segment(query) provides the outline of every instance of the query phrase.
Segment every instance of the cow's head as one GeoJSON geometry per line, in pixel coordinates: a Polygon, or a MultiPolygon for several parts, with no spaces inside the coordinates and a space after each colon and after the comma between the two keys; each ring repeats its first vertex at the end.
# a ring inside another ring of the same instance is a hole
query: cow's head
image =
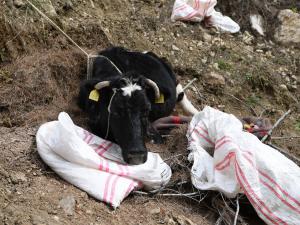
{"type": "Polygon", "coordinates": [[[106,81],[100,82],[95,85],[95,88],[99,90],[105,87],[109,87],[113,92],[113,93],[108,106],[109,119],[109,131],[113,136],[116,143],[120,145],[125,162],[135,165],[144,163],[147,159],[147,150],[145,144],[145,140],[148,124],[148,117],[151,107],[150,102],[146,94],[146,86],[153,88],[156,97],[158,98],[160,94],[158,86],[153,81],[141,76],[137,78],[122,78],[112,81],[106,81]]]}

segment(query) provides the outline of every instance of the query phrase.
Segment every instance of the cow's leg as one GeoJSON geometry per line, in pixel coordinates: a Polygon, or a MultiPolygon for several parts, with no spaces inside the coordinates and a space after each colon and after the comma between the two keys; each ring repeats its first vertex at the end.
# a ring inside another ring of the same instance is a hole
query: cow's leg
{"type": "Polygon", "coordinates": [[[188,99],[186,95],[184,93],[183,88],[181,84],[178,84],[176,88],[176,93],[178,102],[186,113],[190,115],[194,115],[198,113],[199,112],[188,99]]]}

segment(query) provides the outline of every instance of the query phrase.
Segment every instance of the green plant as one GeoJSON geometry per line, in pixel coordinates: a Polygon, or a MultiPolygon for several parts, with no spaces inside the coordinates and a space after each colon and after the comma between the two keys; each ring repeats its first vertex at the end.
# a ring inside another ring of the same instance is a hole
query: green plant
{"type": "Polygon", "coordinates": [[[223,70],[227,71],[231,69],[232,67],[229,63],[224,61],[225,60],[220,60],[218,61],[217,61],[219,69],[222,70],[223,70]]]}
{"type": "Polygon", "coordinates": [[[246,103],[250,105],[250,106],[254,106],[258,104],[258,103],[261,99],[261,97],[257,96],[253,93],[254,94],[252,94],[246,98],[246,103]]]}

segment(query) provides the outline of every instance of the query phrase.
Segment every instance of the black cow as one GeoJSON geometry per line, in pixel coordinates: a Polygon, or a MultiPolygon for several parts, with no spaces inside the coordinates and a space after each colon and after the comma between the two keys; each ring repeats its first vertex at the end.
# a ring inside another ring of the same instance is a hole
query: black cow
{"type": "Polygon", "coordinates": [[[175,106],[177,98],[176,91],[176,78],[170,66],[163,60],[151,52],[145,53],[129,51],[120,47],[112,47],[99,53],[102,57],[97,57],[93,62],[91,79],[84,81],[81,86],[79,96],[79,105],[84,111],[88,113],[90,127],[93,132],[101,137],[112,141],[120,145],[125,162],[132,164],[140,164],[145,162],[147,158],[147,150],[145,146],[145,139],[148,129],[148,123],[171,114],[175,106]]]}

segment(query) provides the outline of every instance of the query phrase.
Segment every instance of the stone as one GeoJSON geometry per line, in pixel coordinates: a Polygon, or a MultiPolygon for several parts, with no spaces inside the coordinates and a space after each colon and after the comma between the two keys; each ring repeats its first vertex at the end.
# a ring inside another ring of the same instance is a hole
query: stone
{"type": "Polygon", "coordinates": [[[21,0],[14,0],[13,2],[14,6],[17,6],[15,7],[19,8],[25,5],[25,3],[21,0]]]}
{"type": "Polygon", "coordinates": [[[209,72],[211,73],[207,74],[204,76],[207,84],[214,86],[224,86],[225,84],[225,78],[221,75],[215,72],[209,72]]]}
{"type": "Polygon", "coordinates": [[[242,39],[245,44],[251,45],[254,39],[254,37],[247,31],[245,31],[242,36],[242,39]]]}
{"type": "Polygon", "coordinates": [[[182,215],[179,215],[175,217],[175,219],[177,223],[177,224],[182,225],[196,225],[196,224],[186,217],[182,215]]]}
{"type": "Polygon", "coordinates": [[[213,37],[209,34],[204,32],[202,38],[204,42],[211,42],[212,38],[213,37]]]}
{"type": "Polygon", "coordinates": [[[71,216],[74,215],[75,207],[75,203],[76,203],[75,199],[73,195],[67,195],[67,196],[60,200],[59,205],[64,211],[66,214],[67,215],[71,216]]]}
{"type": "Polygon", "coordinates": [[[296,13],[289,9],[284,9],[286,10],[281,10],[278,15],[278,20],[279,18],[280,23],[279,27],[276,29],[274,37],[276,41],[282,44],[300,44],[300,14],[296,13]]]}
{"type": "Polygon", "coordinates": [[[57,18],[57,16],[58,16],[54,7],[52,4],[51,0],[39,0],[39,4],[44,10],[46,15],[47,15],[53,18],[57,18]]]}
{"type": "Polygon", "coordinates": [[[181,50],[175,45],[172,45],[172,50],[177,51],[181,50]]]}
{"type": "Polygon", "coordinates": [[[153,215],[160,214],[160,210],[161,212],[160,208],[156,208],[149,210],[149,213],[153,215]]]}
{"type": "Polygon", "coordinates": [[[23,183],[27,181],[26,175],[24,173],[20,172],[15,172],[14,174],[13,172],[10,176],[11,180],[13,184],[23,183]]]}
{"type": "Polygon", "coordinates": [[[279,86],[282,91],[287,91],[288,89],[286,85],[282,84],[279,86]]]}

